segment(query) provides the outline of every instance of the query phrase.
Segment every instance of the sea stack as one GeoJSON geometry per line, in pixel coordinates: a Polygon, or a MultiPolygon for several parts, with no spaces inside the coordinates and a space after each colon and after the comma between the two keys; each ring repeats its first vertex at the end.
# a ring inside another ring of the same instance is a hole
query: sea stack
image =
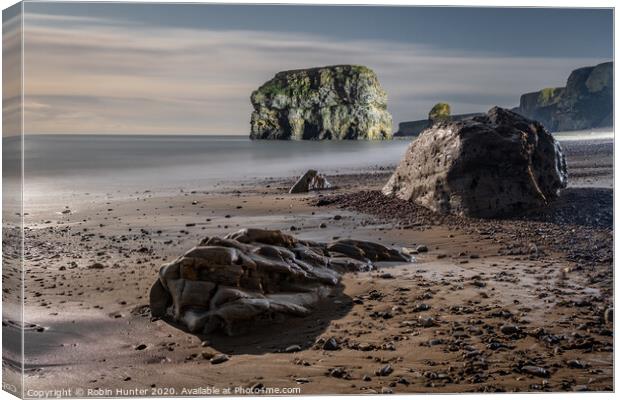
{"type": "Polygon", "coordinates": [[[373,140],[392,139],[392,118],[387,109],[387,95],[380,85],[376,74],[370,69],[364,66],[350,65],[339,65],[279,72],[274,77],[252,93],[251,100],[254,110],[251,117],[250,139],[304,140],[341,140],[362,139],[373,140]]]}
{"type": "Polygon", "coordinates": [[[541,124],[505,109],[494,107],[486,115],[474,117],[468,120],[439,123],[424,131],[413,141],[396,170],[383,189],[384,195],[394,195],[401,199],[414,202],[437,212],[476,217],[488,218],[515,214],[534,208],[545,206],[558,197],[560,190],[567,186],[567,173],[564,155],[559,144],[541,124]]]}

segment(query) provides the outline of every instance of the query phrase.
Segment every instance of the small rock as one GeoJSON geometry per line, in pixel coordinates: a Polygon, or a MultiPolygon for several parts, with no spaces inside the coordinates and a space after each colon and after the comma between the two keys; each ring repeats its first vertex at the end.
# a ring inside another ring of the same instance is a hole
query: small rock
{"type": "Polygon", "coordinates": [[[419,317],[419,321],[422,326],[425,327],[432,327],[437,325],[435,320],[431,317],[419,317]]]}
{"type": "Polygon", "coordinates": [[[586,364],[579,360],[570,360],[566,362],[569,368],[579,369],[583,369],[586,368],[586,364]]]}
{"type": "Polygon", "coordinates": [[[230,357],[228,355],[224,354],[220,354],[213,356],[210,360],[211,364],[218,364],[223,363],[229,361],[230,357]]]}
{"type": "Polygon", "coordinates": [[[358,349],[361,351],[370,351],[374,350],[375,346],[369,343],[361,343],[363,344],[359,344],[358,349]]]}
{"type": "Polygon", "coordinates": [[[329,372],[329,376],[337,378],[341,378],[348,379],[350,376],[346,370],[344,368],[340,367],[335,367],[337,368],[332,368],[328,370],[329,372]]]}
{"type": "Polygon", "coordinates": [[[340,345],[338,343],[335,338],[332,337],[325,342],[323,346],[323,350],[331,351],[335,351],[340,349],[340,345]]]}
{"type": "Polygon", "coordinates": [[[390,375],[393,371],[393,367],[389,364],[387,364],[383,366],[378,370],[377,370],[375,374],[378,376],[386,376],[390,375]]]}
{"type": "Polygon", "coordinates": [[[611,307],[604,310],[604,319],[605,323],[612,323],[613,321],[613,313],[614,315],[613,307],[611,307]]]}
{"type": "Polygon", "coordinates": [[[416,251],[419,253],[428,252],[428,247],[425,245],[419,245],[416,247],[416,251]]]}
{"type": "Polygon", "coordinates": [[[521,371],[526,373],[532,375],[540,377],[545,377],[543,378],[549,377],[550,374],[549,371],[544,368],[535,366],[525,366],[521,368],[521,371]]]}
{"type": "Polygon", "coordinates": [[[504,325],[500,327],[500,332],[506,335],[510,335],[517,334],[521,332],[521,330],[518,326],[514,325],[504,325]]]}
{"type": "Polygon", "coordinates": [[[290,345],[292,346],[288,346],[284,351],[287,353],[290,353],[297,352],[301,351],[301,346],[297,345],[290,345]]]}
{"type": "Polygon", "coordinates": [[[418,303],[416,304],[415,304],[412,311],[415,312],[417,312],[426,311],[430,309],[430,305],[423,303],[418,303]]]}

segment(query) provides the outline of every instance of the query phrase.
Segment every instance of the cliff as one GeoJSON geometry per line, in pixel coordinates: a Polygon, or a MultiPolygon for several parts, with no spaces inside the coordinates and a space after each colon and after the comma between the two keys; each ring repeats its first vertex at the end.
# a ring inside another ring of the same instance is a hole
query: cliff
{"type": "Polygon", "coordinates": [[[540,121],[549,131],[577,130],[613,126],[613,62],[607,62],[595,66],[580,68],[571,73],[564,88],[546,88],[539,91],[525,94],[521,96],[519,106],[514,111],[528,118],[540,121]]]}
{"type": "Polygon", "coordinates": [[[280,72],[251,94],[251,100],[254,110],[251,116],[251,139],[303,140],[390,139],[392,135],[392,119],[387,109],[387,95],[380,85],[376,74],[368,67],[351,65],[341,65],[280,72]]]}

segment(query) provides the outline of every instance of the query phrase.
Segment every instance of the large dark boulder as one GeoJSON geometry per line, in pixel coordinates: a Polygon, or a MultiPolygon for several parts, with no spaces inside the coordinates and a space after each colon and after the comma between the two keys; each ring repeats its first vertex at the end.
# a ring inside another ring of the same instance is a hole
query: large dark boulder
{"type": "Polygon", "coordinates": [[[409,147],[404,157],[383,189],[384,195],[394,195],[401,199],[414,202],[437,212],[478,217],[492,217],[515,214],[529,209],[544,206],[557,197],[560,190],[568,185],[565,159],[559,144],[540,123],[528,119],[508,110],[496,107],[484,115],[461,121],[436,124],[423,132],[409,147]]]}
{"type": "Polygon", "coordinates": [[[593,66],[576,69],[569,76],[565,87],[555,88],[546,88],[539,91],[525,94],[521,96],[519,107],[514,110],[525,117],[539,121],[550,131],[578,130],[613,126],[613,62],[608,62],[593,66]]]}
{"type": "Polygon", "coordinates": [[[251,100],[254,110],[251,117],[251,139],[303,140],[390,139],[392,135],[392,119],[387,109],[387,95],[380,85],[376,73],[367,67],[354,65],[332,66],[279,72],[275,76],[252,93],[251,100]]]}
{"type": "Polygon", "coordinates": [[[312,312],[314,306],[333,292],[339,285],[341,274],[348,271],[362,271],[371,269],[376,261],[390,261],[409,262],[410,257],[398,251],[376,243],[356,240],[341,240],[327,244],[301,240],[276,230],[244,229],[221,238],[215,237],[207,239],[174,261],[161,267],[159,276],[150,291],[150,306],[153,317],[163,318],[194,333],[208,333],[219,331],[229,335],[239,335],[262,323],[294,316],[305,316],[312,312]]]}

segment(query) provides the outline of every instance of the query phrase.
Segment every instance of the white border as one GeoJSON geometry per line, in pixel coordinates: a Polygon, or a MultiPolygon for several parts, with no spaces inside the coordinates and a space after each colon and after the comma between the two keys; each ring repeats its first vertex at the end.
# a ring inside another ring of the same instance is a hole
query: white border
{"type": "MultiPolygon", "coordinates": [[[[325,5],[363,5],[386,6],[392,5],[405,6],[458,6],[481,7],[547,7],[570,8],[614,8],[614,61],[615,53],[618,43],[618,33],[615,29],[615,2],[608,0],[590,0],[586,1],[568,0],[561,1],[555,0],[523,0],[519,1],[507,0],[503,1],[483,0],[452,0],[444,1],[428,0],[424,1],[406,0],[391,0],[387,1],[375,0],[352,1],[348,0],[316,0],[312,1],[300,0],[276,1],[240,0],[218,1],[206,1],[202,2],[194,1],[156,0],[134,0],[127,3],[193,3],[238,4],[302,4],[325,5]]],[[[579,393],[561,393],[546,394],[538,393],[495,394],[473,393],[467,393],[451,395],[447,394],[383,395],[372,395],[373,399],[387,399],[393,397],[417,399],[421,400],[442,398],[455,399],[460,398],[469,399],[481,397],[486,400],[493,400],[512,399],[516,400],[525,399],[531,400],[540,398],[552,400],[557,399],[567,400],[578,399],[610,399],[616,397],[615,393],[595,393],[591,392],[579,393]]],[[[326,395],[322,396],[293,396],[307,400],[341,399],[356,399],[360,395],[347,395],[339,396],[326,395]]],[[[615,195],[615,190],[620,180],[616,172],[616,165],[614,156],[614,226],[617,226],[618,217],[615,212],[618,199],[615,195]]],[[[614,85],[614,108],[615,118],[620,117],[618,93],[614,85]]],[[[618,375],[617,351],[614,351],[614,389],[616,385],[616,379],[618,375]]],[[[252,397],[248,396],[232,397],[225,398],[236,399],[258,398],[263,399],[281,399],[284,397],[252,397]]],[[[16,3],[14,0],[0,0],[0,6],[4,9],[16,3]]],[[[0,394],[0,400],[16,398],[3,391],[0,394]]],[[[620,144],[614,141],[614,154],[618,154],[620,144]]],[[[614,278],[614,300],[618,289],[618,282],[614,278]]],[[[619,247],[614,234],[614,255],[619,247]]],[[[614,76],[617,77],[617,64],[614,63],[614,76]]],[[[63,2],[84,2],[86,1],[65,0],[63,2]]],[[[615,309],[614,321],[617,321],[617,309],[615,309]]],[[[614,336],[614,350],[618,342],[614,336]]],[[[101,3],[108,3],[105,1],[91,1],[101,3]]],[[[614,256],[614,270],[616,265],[614,256]]]]}

